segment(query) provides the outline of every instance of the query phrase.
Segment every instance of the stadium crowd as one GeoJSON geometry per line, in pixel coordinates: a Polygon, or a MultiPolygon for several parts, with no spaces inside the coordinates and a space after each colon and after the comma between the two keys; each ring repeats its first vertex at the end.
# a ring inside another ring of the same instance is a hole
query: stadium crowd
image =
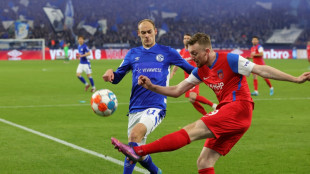
{"type": "MultiPolygon", "coordinates": [[[[68,0],[64,1],[60,0],[53,1],[43,0],[5,0],[0,2],[0,17],[2,21],[19,20],[28,20],[33,21],[33,25],[30,26],[28,38],[43,38],[47,41],[46,44],[51,48],[55,48],[62,47],[64,43],[68,43],[72,46],[76,46],[76,35],[83,35],[87,38],[89,46],[99,48],[108,43],[123,43],[131,47],[140,45],[140,41],[136,34],[137,21],[146,18],[150,18],[154,20],[159,29],[158,42],[164,45],[168,45],[176,47],[182,47],[182,37],[184,33],[204,32],[210,34],[214,47],[223,48],[249,47],[252,35],[259,35],[263,44],[270,37],[274,29],[278,29],[289,28],[293,25],[303,29],[304,31],[293,46],[305,46],[307,41],[310,40],[310,18],[306,15],[310,13],[310,0],[304,0],[297,1],[291,0],[265,0],[261,2],[260,0],[243,0],[237,1],[223,0],[213,4],[211,0],[198,0],[192,1],[180,0],[177,2],[172,0],[144,1],[130,1],[130,4],[120,0],[109,1],[105,0],[100,1],[92,0],[85,1],[77,0],[72,1],[74,16],[74,21],[72,29],[65,26],[62,32],[55,32],[42,7],[49,7],[60,8],[64,15],[65,13],[68,0]],[[96,29],[94,35],[82,26],[83,25],[88,25],[96,29]],[[107,22],[105,26],[99,25],[98,21],[103,19],[107,22]]],[[[14,25],[8,28],[0,24],[0,38],[15,38],[14,25]]]]}

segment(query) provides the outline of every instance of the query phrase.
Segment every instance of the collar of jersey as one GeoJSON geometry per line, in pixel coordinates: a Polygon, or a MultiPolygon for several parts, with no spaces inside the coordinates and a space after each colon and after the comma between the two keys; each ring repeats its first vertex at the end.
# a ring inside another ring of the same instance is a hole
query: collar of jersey
{"type": "Polygon", "coordinates": [[[213,68],[218,59],[218,53],[216,51],[216,58],[212,65],[208,68],[212,69],[213,68]]]}
{"type": "Polygon", "coordinates": [[[150,50],[158,44],[156,42],[155,45],[151,47],[148,49],[147,49],[142,46],[143,50],[149,51],[150,50]]]}

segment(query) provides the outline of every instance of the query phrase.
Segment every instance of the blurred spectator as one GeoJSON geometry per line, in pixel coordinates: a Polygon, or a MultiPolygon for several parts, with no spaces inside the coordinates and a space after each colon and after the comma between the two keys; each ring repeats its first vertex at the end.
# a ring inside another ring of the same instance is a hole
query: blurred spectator
{"type": "MultiPolygon", "coordinates": [[[[105,43],[128,43],[131,47],[141,45],[136,33],[137,25],[138,21],[145,18],[151,18],[155,20],[156,25],[161,32],[157,39],[160,44],[176,47],[182,47],[182,37],[184,33],[192,33],[201,32],[208,33],[211,37],[214,46],[218,48],[248,48],[252,35],[257,35],[261,36],[262,44],[270,37],[274,29],[278,29],[289,28],[292,23],[305,30],[295,43],[295,46],[303,46],[310,38],[310,3],[306,0],[271,0],[267,1],[251,0],[241,0],[237,1],[225,0],[218,1],[206,0],[198,0],[191,2],[187,0],[159,0],[155,1],[149,0],[142,1],[134,0],[126,4],[121,0],[110,1],[106,0],[99,1],[93,0],[84,1],[80,0],[72,0],[74,11],[74,23],[72,29],[66,28],[61,32],[55,32],[42,8],[47,6],[59,8],[64,14],[66,7],[67,1],[57,0],[53,1],[45,0],[30,0],[28,6],[22,4],[20,0],[2,0],[0,3],[0,17],[2,21],[17,20],[23,19],[33,21],[33,25],[31,25],[28,38],[44,38],[51,48],[62,48],[59,41],[64,40],[69,43],[72,47],[76,47],[76,35],[83,35],[88,39],[88,47],[102,48],[105,43]],[[91,34],[84,26],[89,25],[95,29],[95,33],[91,34]],[[100,26],[98,20],[106,20],[106,26],[100,26]],[[54,40],[54,45],[50,42],[54,40]]],[[[6,28],[0,26],[0,38],[14,38],[14,27],[6,28]]]]}

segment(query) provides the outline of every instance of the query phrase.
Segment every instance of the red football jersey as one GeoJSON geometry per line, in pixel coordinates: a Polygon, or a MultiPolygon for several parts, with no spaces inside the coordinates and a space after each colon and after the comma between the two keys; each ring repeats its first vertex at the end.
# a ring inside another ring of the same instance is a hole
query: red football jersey
{"type": "MultiPolygon", "coordinates": [[[[181,58],[182,57],[184,59],[190,64],[195,67],[196,67],[196,64],[192,59],[188,50],[184,48],[180,51],[181,58]]],[[[190,75],[188,74],[184,71],[185,78],[186,78],[190,75]]]]}
{"type": "Polygon", "coordinates": [[[211,68],[206,65],[200,68],[195,68],[190,75],[186,80],[191,83],[195,85],[199,84],[199,83],[203,82],[212,89],[215,93],[220,104],[219,105],[226,103],[235,101],[240,100],[253,102],[247,82],[245,75],[249,76],[255,64],[239,55],[230,53],[216,53],[216,58],[211,68]]]}
{"type": "MultiPolygon", "coordinates": [[[[251,53],[258,54],[261,52],[263,52],[263,47],[262,46],[258,44],[259,45],[253,46],[251,48],[251,53]]],[[[255,56],[252,58],[258,58],[262,59],[264,57],[262,56],[255,56]]]]}

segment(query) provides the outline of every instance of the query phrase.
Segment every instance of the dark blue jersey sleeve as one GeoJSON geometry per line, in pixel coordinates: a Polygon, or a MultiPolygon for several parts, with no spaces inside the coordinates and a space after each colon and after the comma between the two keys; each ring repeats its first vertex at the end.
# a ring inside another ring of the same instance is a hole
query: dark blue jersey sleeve
{"type": "Polygon", "coordinates": [[[114,79],[112,83],[115,84],[119,83],[126,74],[127,72],[131,70],[131,64],[130,59],[131,51],[129,51],[125,57],[123,61],[116,71],[114,73],[114,79]]]}
{"type": "Polygon", "coordinates": [[[178,52],[174,49],[170,48],[170,55],[172,62],[171,60],[171,64],[175,65],[182,68],[186,73],[191,74],[191,73],[194,68],[193,66],[189,64],[186,60],[182,58],[178,52]]]}

